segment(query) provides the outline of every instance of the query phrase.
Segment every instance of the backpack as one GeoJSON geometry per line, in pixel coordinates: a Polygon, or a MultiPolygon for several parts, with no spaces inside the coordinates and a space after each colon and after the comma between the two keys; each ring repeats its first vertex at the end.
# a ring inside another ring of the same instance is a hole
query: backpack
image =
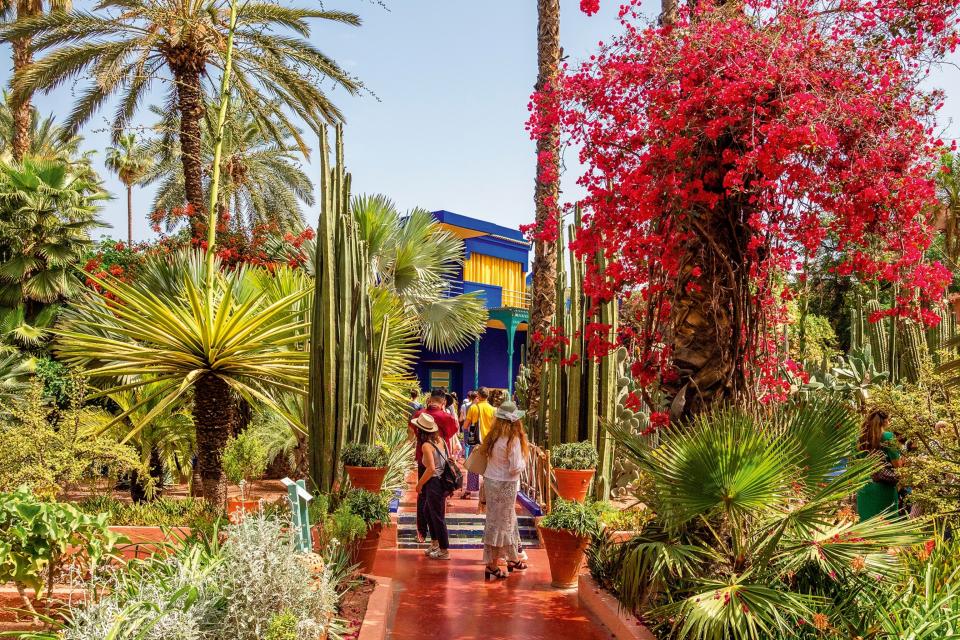
{"type": "Polygon", "coordinates": [[[440,450],[434,442],[429,442],[443,459],[443,466],[441,474],[438,478],[445,494],[450,495],[463,487],[463,477],[462,473],[458,467],[450,461],[449,457],[440,453],[440,450]]]}

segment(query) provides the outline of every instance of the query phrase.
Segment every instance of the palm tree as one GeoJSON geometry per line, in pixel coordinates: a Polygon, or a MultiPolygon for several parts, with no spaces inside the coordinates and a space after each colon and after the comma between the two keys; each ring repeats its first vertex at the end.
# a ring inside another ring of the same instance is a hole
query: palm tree
{"type": "Polygon", "coordinates": [[[859,418],[839,401],[819,399],[810,402],[785,405],[762,417],[731,409],[701,412],[692,423],[661,432],[658,447],[624,428],[610,428],[625,455],[642,470],[651,485],[645,496],[651,518],[636,537],[615,550],[617,595],[628,609],[642,610],[671,637],[699,640],[796,637],[799,620],[813,621],[818,616],[850,637],[870,635],[853,627],[861,620],[853,611],[858,605],[851,595],[868,593],[880,579],[903,571],[899,559],[888,550],[922,542],[922,522],[902,520],[889,513],[860,522],[842,512],[841,504],[866,483],[881,464],[878,458],[857,455],[859,418]]]}
{"type": "MultiPolygon", "coordinates": [[[[530,320],[528,335],[547,335],[556,313],[557,243],[542,239],[535,239],[532,275],[530,320]]],[[[538,72],[535,91],[542,93],[552,86],[559,74],[561,53],[560,40],[560,0],[538,0],[538,28],[537,32],[538,72]]],[[[535,230],[537,234],[548,232],[547,225],[557,224],[552,209],[558,205],[559,189],[558,179],[541,180],[542,160],[550,156],[554,175],[559,175],[559,129],[554,127],[538,138],[536,143],[537,173],[534,196],[535,206],[535,230]]],[[[547,441],[546,422],[540,410],[543,372],[546,355],[537,340],[531,340],[528,346],[527,408],[532,412],[538,425],[535,436],[543,442],[547,441]]]]}
{"type": "Polygon", "coordinates": [[[102,225],[97,217],[101,202],[108,197],[97,183],[73,174],[69,166],[61,162],[25,160],[22,164],[0,164],[0,307],[16,307],[25,303],[28,317],[45,305],[63,301],[77,294],[83,286],[73,269],[91,243],[90,231],[102,225]]]}
{"type": "MultiPolygon", "coordinates": [[[[53,116],[41,116],[35,107],[31,107],[28,138],[29,144],[26,153],[27,157],[36,160],[54,160],[74,165],[75,174],[80,163],[89,166],[91,152],[81,152],[80,147],[83,141],[82,135],[67,135],[56,122],[53,116]]],[[[17,128],[15,113],[9,92],[3,90],[0,108],[0,159],[8,163],[15,160],[13,151],[17,128]]]]}
{"type": "MultiPolygon", "coordinates": [[[[14,160],[21,161],[29,151],[31,143],[31,127],[34,116],[31,101],[32,92],[27,92],[20,96],[11,109],[13,117],[12,156],[14,160]]],[[[6,21],[26,19],[43,13],[45,6],[52,12],[69,10],[72,5],[71,0],[50,0],[46,3],[41,0],[0,0],[0,20],[6,21]]],[[[24,35],[11,40],[13,56],[14,83],[32,63],[33,59],[31,36],[24,35]]]]}
{"type": "Polygon", "coordinates": [[[950,264],[955,264],[960,257],[960,174],[960,155],[952,152],[945,152],[941,159],[940,169],[936,175],[936,183],[938,196],[943,208],[942,215],[942,227],[944,235],[945,255],[950,264]]]}
{"type": "Polygon", "coordinates": [[[168,259],[156,258],[147,262],[135,283],[126,284],[108,276],[97,283],[114,301],[90,291],[65,311],[54,349],[63,362],[83,368],[88,376],[103,383],[102,396],[135,389],[150,389],[114,419],[118,423],[150,402],[153,409],[137,417],[137,425],[147,425],[165,411],[189,401],[191,394],[198,469],[205,498],[213,504],[223,504],[227,488],[220,458],[228,437],[243,425],[242,404],[264,404],[293,423],[297,422],[276,401],[284,393],[302,393],[306,383],[308,355],[305,350],[310,289],[303,273],[282,267],[273,271],[252,267],[223,270],[216,259],[208,280],[206,256],[196,251],[183,251],[168,259]]]}
{"type": "MultiPolygon", "coordinates": [[[[223,65],[228,41],[229,3],[224,0],[99,0],[97,15],[83,10],[24,18],[0,31],[4,39],[34,38],[34,49],[39,52],[50,51],[15,79],[14,94],[18,100],[36,90],[48,91],[75,77],[86,76],[91,79],[64,126],[71,133],[86,121],[114,94],[121,95],[112,126],[117,137],[128,125],[151,86],[161,77],[169,81],[166,108],[180,115],[179,139],[186,200],[204,218],[206,210],[203,187],[202,120],[206,110],[203,79],[223,65]]],[[[251,0],[240,5],[234,39],[232,87],[249,110],[279,144],[278,130],[295,131],[286,110],[303,119],[316,132],[323,123],[342,120],[342,115],[319,86],[326,79],[353,95],[361,86],[330,58],[307,42],[312,19],[357,26],[361,21],[353,13],[284,7],[275,2],[251,0]]],[[[296,133],[296,143],[306,152],[306,142],[296,133]]]]}
{"type": "MultiPolygon", "coordinates": [[[[298,162],[299,151],[292,133],[279,126],[272,135],[236,97],[232,102],[224,130],[219,196],[220,208],[229,211],[236,228],[251,231],[256,225],[273,224],[282,232],[300,233],[304,228],[303,205],[312,206],[314,202],[313,184],[298,162]]],[[[181,206],[185,200],[183,173],[180,167],[180,149],[176,138],[168,133],[179,129],[177,114],[162,113],[162,120],[154,128],[164,133],[150,146],[158,160],[155,166],[144,178],[144,184],[159,183],[152,210],[167,212],[181,206]]],[[[202,134],[205,194],[209,189],[218,105],[210,104],[203,122],[202,134]]],[[[173,221],[168,219],[168,228],[173,221]]]]}
{"type": "Polygon", "coordinates": [[[383,195],[357,197],[353,200],[352,210],[361,238],[366,245],[372,282],[379,288],[389,291],[398,297],[407,315],[415,319],[421,340],[429,349],[437,351],[457,351],[470,344],[485,331],[487,314],[483,301],[475,294],[451,295],[448,283],[460,270],[464,254],[463,240],[442,229],[429,211],[415,208],[402,217],[394,203],[383,195]]]}
{"type": "Polygon", "coordinates": [[[153,166],[153,160],[150,149],[144,145],[137,143],[135,134],[124,134],[119,139],[117,145],[109,148],[105,161],[107,168],[115,172],[127,189],[128,246],[132,246],[133,208],[132,192],[133,186],[141,182],[153,166]]]}

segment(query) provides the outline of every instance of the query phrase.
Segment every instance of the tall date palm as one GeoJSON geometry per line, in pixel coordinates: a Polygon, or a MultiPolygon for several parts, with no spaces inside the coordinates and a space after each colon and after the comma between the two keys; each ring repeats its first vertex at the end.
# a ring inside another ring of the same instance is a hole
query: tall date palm
{"type": "MultiPolygon", "coordinates": [[[[13,118],[12,154],[15,161],[21,161],[30,150],[33,115],[33,110],[31,102],[32,92],[23,92],[12,108],[13,118]]],[[[46,3],[42,0],[0,0],[0,19],[7,21],[24,19],[41,15],[46,7],[51,11],[67,11],[73,6],[71,0],[50,0],[46,3]]],[[[21,75],[33,62],[31,35],[22,35],[10,40],[12,49],[14,80],[21,75]]]]}
{"type": "MultiPolygon", "coordinates": [[[[71,133],[94,115],[110,97],[120,96],[113,120],[115,138],[124,130],[153,85],[161,79],[168,81],[167,107],[180,115],[179,139],[186,200],[204,218],[207,206],[204,197],[201,121],[206,109],[204,80],[224,67],[229,29],[229,3],[224,0],[99,0],[96,13],[84,11],[57,12],[23,19],[3,28],[0,34],[6,40],[32,38],[34,51],[47,53],[15,78],[14,97],[19,100],[37,90],[48,91],[74,78],[90,78],[64,125],[71,133]]],[[[359,90],[360,84],[308,41],[311,19],[356,26],[361,22],[353,13],[283,6],[278,2],[250,0],[239,7],[234,39],[232,88],[271,135],[278,136],[279,130],[296,131],[288,114],[295,114],[316,131],[325,122],[340,121],[343,115],[320,87],[324,79],[352,94],[359,90]]],[[[305,141],[296,133],[298,146],[306,150],[305,141]]]]}
{"type": "Polygon", "coordinates": [[[117,145],[109,148],[105,161],[107,168],[117,174],[127,191],[127,234],[128,246],[133,244],[132,234],[133,220],[133,187],[141,182],[153,166],[153,160],[148,147],[142,144],[138,144],[134,134],[124,134],[118,141],[117,145]]]}

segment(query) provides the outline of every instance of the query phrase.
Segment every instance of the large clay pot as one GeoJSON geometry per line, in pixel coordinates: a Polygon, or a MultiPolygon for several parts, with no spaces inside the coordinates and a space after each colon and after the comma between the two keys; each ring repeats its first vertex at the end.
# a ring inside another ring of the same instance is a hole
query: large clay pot
{"type": "Polygon", "coordinates": [[[260,508],[260,500],[245,500],[238,498],[231,498],[227,500],[227,515],[230,522],[236,524],[242,521],[247,514],[254,514],[258,512],[260,508]]]}
{"type": "Polygon", "coordinates": [[[366,467],[346,466],[345,464],[344,468],[354,488],[363,489],[376,493],[381,490],[383,481],[388,469],[387,467],[366,467]]]}
{"type": "Polygon", "coordinates": [[[586,550],[591,540],[589,536],[579,537],[568,531],[547,528],[538,526],[540,537],[546,550],[550,567],[552,582],[552,586],[560,588],[568,588],[576,586],[586,550]]]}
{"type": "Polygon", "coordinates": [[[372,573],[380,541],[383,526],[380,522],[370,527],[365,537],[357,541],[353,549],[352,558],[353,562],[359,564],[361,573],[372,573]]]}
{"type": "Polygon", "coordinates": [[[557,493],[560,498],[581,502],[585,500],[591,481],[595,473],[595,470],[570,470],[554,468],[553,471],[556,482],[557,493]]]}

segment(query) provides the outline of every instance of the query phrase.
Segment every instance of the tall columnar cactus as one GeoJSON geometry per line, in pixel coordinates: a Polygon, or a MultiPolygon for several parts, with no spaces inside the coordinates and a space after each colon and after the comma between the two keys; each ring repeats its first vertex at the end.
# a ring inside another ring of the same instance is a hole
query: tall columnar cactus
{"type": "MultiPolygon", "coordinates": [[[[889,339],[889,323],[883,320],[876,322],[870,322],[867,320],[867,333],[873,359],[880,369],[885,369],[889,370],[890,356],[889,339]]],[[[862,314],[865,318],[869,319],[872,314],[879,312],[882,308],[879,302],[875,299],[871,299],[864,303],[862,314]]]]}
{"type": "MultiPolygon", "coordinates": [[[[592,441],[601,455],[594,492],[601,498],[609,495],[613,463],[613,441],[601,425],[612,420],[617,406],[618,390],[618,360],[612,355],[603,358],[598,362],[589,357],[584,330],[587,323],[595,320],[610,326],[611,336],[617,332],[617,306],[615,300],[602,304],[599,309],[599,318],[591,317],[592,307],[591,301],[583,295],[583,286],[586,264],[571,252],[566,252],[568,263],[564,265],[563,237],[558,239],[557,298],[560,304],[554,326],[568,339],[569,343],[560,347],[550,358],[545,369],[545,383],[541,406],[545,408],[547,443],[551,446],[565,442],[592,441]]],[[[566,240],[572,241],[580,224],[579,210],[574,225],[568,228],[566,240]]]]}
{"type": "Polygon", "coordinates": [[[310,477],[316,489],[329,492],[334,483],[340,451],[346,440],[372,440],[374,422],[369,413],[375,412],[376,380],[374,375],[378,369],[373,337],[366,250],[359,236],[350,211],[350,176],[344,169],[342,130],[338,125],[335,134],[334,166],[330,166],[330,152],[326,129],[321,130],[320,142],[321,180],[320,213],[317,228],[314,295],[311,323],[309,384],[304,417],[308,432],[310,451],[310,477]]]}
{"type": "Polygon", "coordinates": [[[909,320],[898,321],[898,333],[899,339],[897,344],[899,355],[899,370],[902,378],[911,383],[917,383],[920,379],[923,361],[927,356],[927,344],[920,326],[917,322],[909,320]]]}

